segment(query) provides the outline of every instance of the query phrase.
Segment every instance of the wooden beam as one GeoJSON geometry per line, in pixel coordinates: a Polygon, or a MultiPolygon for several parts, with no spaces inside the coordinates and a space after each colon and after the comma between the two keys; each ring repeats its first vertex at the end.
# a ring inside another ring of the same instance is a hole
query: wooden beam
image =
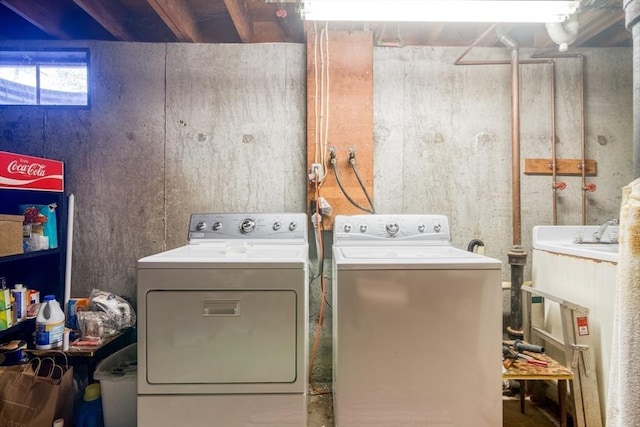
{"type": "Polygon", "coordinates": [[[179,42],[186,42],[201,43],[207,41],[197,27],[191,10],[187,8],[190,2],[184,1],[178,2],[174,0],[147,0],[148,4],[152,7],[174,34],[179,42]]]}
{"type": "Polygon", "coordinates": [[[123,23],[126,17],[123,15],[127,12],[117,3],[110,1],[82,0],[73,0],[73,2],[81,8],[118,40],[123,41],[137,41],[137,38],[125,27],[123,23]]]}
{"type": "Polygon", "coordinates": [[[49,35],[65,40],[73,39],[73,35],[65,30],[64,26],[60,23],[64,21],[65,15],[65,9],[60,2],[46,1],[20,0],[0,0],[0,3],[19,15],[27,21],[49,35]]]}
{"type": "Polygon", "coordinates": [[[247,12],[244,6],[244,1],[240,0],[223,0],[227,8],[241,40],[245,43],[251,43],[254,37],[252,23],[248,16],[247,12]]]}
{"type": "Polygon", "coordinates": [[[624,21],[625,17],[623,9],[621,9],[612,11],[610,10],[599,12],[599,17],[591,21],[587,25],[581,26],[576,43],[581,44],[585,43],[618,22],[624,21]]]}

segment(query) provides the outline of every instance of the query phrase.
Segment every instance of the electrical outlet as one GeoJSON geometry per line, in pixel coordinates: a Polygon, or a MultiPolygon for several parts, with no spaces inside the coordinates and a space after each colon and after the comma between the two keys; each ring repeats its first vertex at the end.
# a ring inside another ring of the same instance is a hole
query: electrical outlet
{"type": "Polygon", "coordinates": [[[321,163],[312,163],[311,168],[310,166],[309,181],[312,182],[316,182],[316,179],[320,183],[323,179],[324,174],[323,171],[323,167],[321,163]]]}

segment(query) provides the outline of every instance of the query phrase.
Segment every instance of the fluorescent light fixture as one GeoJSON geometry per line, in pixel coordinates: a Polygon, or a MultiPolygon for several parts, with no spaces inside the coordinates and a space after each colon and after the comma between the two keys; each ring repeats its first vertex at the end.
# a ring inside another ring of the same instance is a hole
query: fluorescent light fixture
{"type": "Polygon", "coordinates": [[[502,0],[487,1],[481,0],[303,0],[302,16],[305,20],[320,21],[389,21],[424,22],[477,22],[542,23],[563,22],[579,8],[579,1],[534,0],[528,1],[502,0]]]}

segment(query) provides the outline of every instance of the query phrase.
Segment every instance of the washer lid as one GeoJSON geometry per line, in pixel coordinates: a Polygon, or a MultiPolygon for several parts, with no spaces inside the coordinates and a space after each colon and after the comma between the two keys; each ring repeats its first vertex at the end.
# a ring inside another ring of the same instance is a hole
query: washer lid
{"type": "Polygon", "coordinates": [[[423,266],[430,268],[476,268],[486,269],[501,268],[501,261],[449,246],[348,246],[346,247],[334,247],[334,259],[337,264],[367,266],[371,268],[383,268],[388,269],[389,267],[400,268],[405,267],[414,269],[423,266]]]}

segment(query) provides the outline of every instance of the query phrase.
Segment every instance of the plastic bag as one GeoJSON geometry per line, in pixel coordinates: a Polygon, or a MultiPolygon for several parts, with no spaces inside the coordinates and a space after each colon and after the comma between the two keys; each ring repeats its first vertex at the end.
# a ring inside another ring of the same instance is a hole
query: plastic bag
{"type": "Polygon", "coordinates": [[[90,311],[104,312],[107,316],[106,325],[114,327],[117,332],[128,327],[134,326],[136,321],[136,315],[131,305],[121,297],[109,292],[93,289],[90,294],[90,311]]]}
{"type": "Polygon", "coordinates": [[[82,311],[77,313],[77,324],[81,333],[83,341],[95,342],[99,342],[104,338],[116,334],[118,330],[116,326],[107,313],[100,311],[82,311]]]}

